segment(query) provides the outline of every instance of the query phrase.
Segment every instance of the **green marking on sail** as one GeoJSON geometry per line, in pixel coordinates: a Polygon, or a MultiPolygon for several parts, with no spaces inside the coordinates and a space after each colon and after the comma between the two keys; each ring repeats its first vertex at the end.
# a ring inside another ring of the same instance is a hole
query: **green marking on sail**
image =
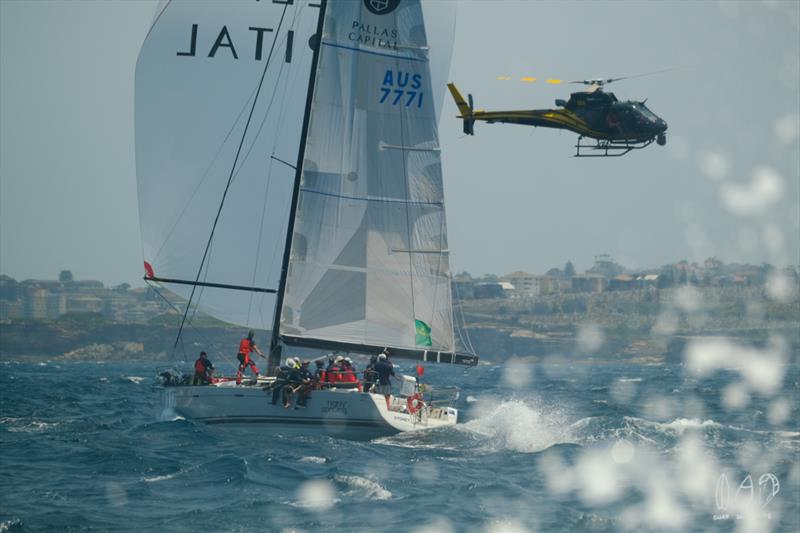
{"type": "Polygon", "coordinates": [[[432,346],[431,333],[431,328],[428,324],[423,321],[416,319],[415,318],[416,339],[416,345],[423,346],[432,346]]]}

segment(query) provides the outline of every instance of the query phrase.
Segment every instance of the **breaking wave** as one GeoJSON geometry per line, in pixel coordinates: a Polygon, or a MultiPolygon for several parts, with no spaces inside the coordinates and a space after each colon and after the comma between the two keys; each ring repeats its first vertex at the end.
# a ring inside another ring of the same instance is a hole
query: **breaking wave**
{"type": "Polygon", "coordinates": [[[374,481],[359,476],[351,475],[336,475],[334,479],[336,482],[347,486],[350,490],[343,492],[344,496],[358,497],[359,499],[376,500],[388,500],[392,498],[392,493],[374,481]]]}
{"type": "Polygon", "coordinates": [[[304,463],[323,464],[327,462],[327,459],[323,457],[313,456],[303,456],[305,457],[301,457],[298,461],[302,463],[304,463]]]}
{"type": "Polygon", "coordinates": [[[494,452],[508,450],[524,453],[539,452],[557,444],[574,443],[574,439],[565,424],[566,416],[564,412],[557,409],[546,409],[523,400],[506,400],[495,404],[485,400],[476,404],[479,417],[455,428],[459,431],[471,433],[485,439],[482,445],[483,450],[494,452]]]}

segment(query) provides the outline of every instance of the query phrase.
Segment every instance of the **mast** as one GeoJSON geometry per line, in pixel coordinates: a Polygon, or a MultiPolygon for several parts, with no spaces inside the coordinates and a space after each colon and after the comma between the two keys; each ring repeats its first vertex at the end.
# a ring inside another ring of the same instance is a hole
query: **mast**
{"type": "Polygon", "coordinates": [[[270,376],[280,363],[281,356],[280,335],[280,322],[289,264],[301,179],[312,104],[319,56],[322,47],[323,29],[327,0],[320,0],[319,9],[319,14],[316,32],[316,45],[313,51],[311,68],[301,134],[300,144],[295,172],[295,178],[290,208],[290,212],[280,277],[275,306],[273,325],[268,358],[268,367],[267,372],[270,376]]]}

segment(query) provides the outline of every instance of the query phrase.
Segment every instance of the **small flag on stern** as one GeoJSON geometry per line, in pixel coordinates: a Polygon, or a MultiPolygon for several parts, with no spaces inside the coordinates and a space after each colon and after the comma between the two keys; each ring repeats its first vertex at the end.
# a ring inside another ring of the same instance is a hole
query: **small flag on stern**
{"type": "Polygon", "coordinates": [[[415,320],[416,336],[416,345],[421,346],[432,346],[431,333],[431,327],[423,321],[417,319],[415,320]]]}

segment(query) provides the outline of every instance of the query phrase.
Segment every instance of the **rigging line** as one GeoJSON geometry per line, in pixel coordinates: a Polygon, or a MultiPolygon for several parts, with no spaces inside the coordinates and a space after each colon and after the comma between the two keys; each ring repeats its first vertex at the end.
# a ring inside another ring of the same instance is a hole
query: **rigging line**
{"type": "Polygon", "coordinates": [[[472,343],[467,324],[463,303],[464,300],[461,294],[458,284],[454,284],[458,300],[458,310],[460,315],[461,327],[459,330],[459,337],[463,340],[465,347],[474,355],[478,355],[472,343]]]}
{"type": "MultiPolygon", "coordinates": [[[[158,296],[172,309],[178,314],[182,313],[175,305],[166,298],[156,286],[147,280],[145,280],[148,287],[150,289],[158,296]]],[[[205,343],[213,347],[216,351],[218,356],[224,359],[232,359],[226,356],[219,346],[202,333],[199,328],[195,328],[195,330],[205,343]]],[[[227,361],[233,368],[237,368],[237,364],[231,361],[227,361]]]]}
{"type": "Polygon", "coordinates": [[[304,187],[300,190],[304,193],[333,197],[345,200],[367,202],[376,202],[393,203],[411,205],[442,207],[443,203],[442,201],[427,202],[419,201],[411,201],[410,199],[392,198],[384,198],[372,196],[367,196],[361,197],[334,193],[315,190],[304,187]]]}
{"type": "MultiPolygon", "coordinates": [[[[200,292],[197,298],[195,307],[192,312],[192,316],[188,319],[191,325],[194,321],[199,307],[199,304],[202,299],[207,285],[201,285],[200,292]]],[[[205,272],[203,278],[203,282],[206,283],[208,282],[208,276],[210,269],[210,264],[211,260],[210,257],[208,263],[206,263],[205,272]]],[[[212,245],[213,248],[213,242],[212,245]]]]}
{"type": "Polygon", "coordinates": [[[460,316],[460,322],[458,330],[458,335],[466,350],[471,354],[476,356],[476,353],[467,329],[463,306],[461,305],[462,300],[457,282],[453,282],[452,285],[456,294],[458,312],[460,316]]]}
{"type": "MultiPolygon", "coordinates": [[[[266,205],[267,204],[271,181],[268,177],[266,184],[263,203],[264,208],[262,210],[258,236],[256,253],[255,255],[256,259],[254,263],[251,285],[255,285],[262,241],[266,211],[266,205]]],[[[250,326],[250,319],[252,310],[253,300],[255,293],[251,293],[249,296],[248,309],[246,321],[247,325],[250,326]]],[[[268,167],[268,176],[271,176],[272,164],[270,160],[268,167]]]]}
{"type": "MultiPolygon", "coordinates": [[[[229,176],[209,237],[195,281],[199,281],[211,244],[218,221],[220,217],[223,206],[232,181],[240,153],[245,140],[263,82],[281,29],[288,5],[289,4],[285,4],[277,29],[276,34],[269,52],[250,111],[231,169],[229,176]]],[[[189,311],[196,288],[196,285],[192,289],[173,348],[173,353],[178,342],[189,311]]]]}
{"type": "Polygon", "coordinates": [[[271,154],[270,158],[279,162],[285,165],[294,170],[296,170],[296,166],[293,165],[271,154]]]}
{"type": "MultiPolygon", "coordinates": [[[[416,327],[416,310],[415,295],[414,272],[414,261],[415,254],[408,254],[409,273],[411,308],[412,319],[416,327]]],[[[410,193],[408,169],[407,159],[408,153],[404,151],[400,153],[402,161],[406,199],[411,199],[410,193]]],[[[410,202],[405,203],[406,224],[408,249],[413,249],[411,221],[410,206],[410,202]]],[[[401,145],[405,146],[405,128],[406,124],[405,120],[404,109],[400,107],[399,114],[401,145]]],[[[401,65],[399,59],[395,61],[398,72],[401,65]]]]}

